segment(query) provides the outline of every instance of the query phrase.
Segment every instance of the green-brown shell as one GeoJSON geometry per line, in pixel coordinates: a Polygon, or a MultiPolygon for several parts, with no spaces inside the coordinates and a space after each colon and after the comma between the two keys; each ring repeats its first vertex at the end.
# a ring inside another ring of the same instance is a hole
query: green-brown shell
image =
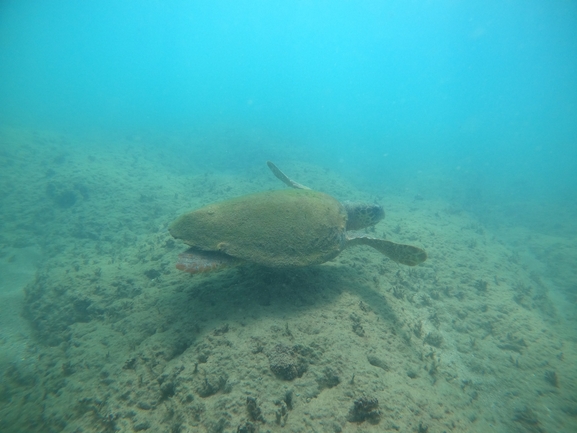
{"type": "Polygon", "coordinates": [[[292,189],[257,193],[213,204],[183,215],[170,225],[169,230],[172,236],[199,250],[208,251],[220,251],[237,258],[251,262],[273,267],[313,265],[323,263],[337,256],[345,246],[345,233],[347,214],[342,204],[329,195],[312,190],[292,189]]]}

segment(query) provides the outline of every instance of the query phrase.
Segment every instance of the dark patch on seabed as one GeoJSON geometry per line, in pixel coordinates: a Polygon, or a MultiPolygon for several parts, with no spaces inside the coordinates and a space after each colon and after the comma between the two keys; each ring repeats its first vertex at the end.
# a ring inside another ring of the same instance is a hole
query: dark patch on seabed
{"type": "MultiPolygon", "coordinates": [[[[352,248],[325,265],[292,270],[272,270],[250,265],[192,277],[173,268],[183,247],[168,236],[167,224],[184,211],[218,200],[264,189],[282,188],[266,169],[229,175],[202,172],[174,173],[157,163],[154,152],[141,150],[120,139],[109,147],[89,148],[69,137],[15,130],[3,130],[1,218],[1,259],[8,261],[7,249],[41,247],[45,258],[32,281],[26,286],[22,312],[33,328],[26,352],[3,363],[0,387],[0,431],[5,432],[96,432],[119,431],[198,432],[297,432],[468,431],[577,432],[576,338],[550,296],[549,283],[525,264],[514,248],[504,244],[472,217],[445,202],[397,195],[384,198],[388,217],[375,227],[377,235],[426,248],[430,260],[415,268],[399,266],[367,247],[352,248]]],[[[374,198],[332,173],[299,161],[283,166],[297,181],[343,198],[358,200],[374,198]]]]}

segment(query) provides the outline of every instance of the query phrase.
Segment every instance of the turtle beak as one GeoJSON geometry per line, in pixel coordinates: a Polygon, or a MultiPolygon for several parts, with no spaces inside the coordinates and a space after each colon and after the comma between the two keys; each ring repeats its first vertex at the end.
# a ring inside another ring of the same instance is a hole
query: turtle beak
{"type": "Polygon", "coordinates": [[[385,218],[385,212],[383,207],[379,205],[375,204],[372,210],[373,214],[374,225],[380,221],[385,218]]]}

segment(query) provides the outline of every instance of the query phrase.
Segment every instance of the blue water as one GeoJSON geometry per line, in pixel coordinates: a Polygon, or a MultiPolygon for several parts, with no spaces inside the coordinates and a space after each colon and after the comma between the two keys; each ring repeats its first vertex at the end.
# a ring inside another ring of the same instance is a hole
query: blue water
{"type": "MultiPolygon", "coordinates": [[[[10,224],[0,220],[0,240],[9,240],[17,253],[0,251],[1,269],[13,269],[11,292],[22,294],[21,281],[31,281],[39,253],[33,243],[62,243],[68,228],[74,239],[86,239],[87,249],[108,242],[98,229],[90,232],[90,206],[98,207],[98,195],[108,198],[129,181],[139,197],[126,196],[125,207],[98,209],[134,238],[159,232],[188,192],[152,185],[165,171],[198,181],[198,173],[214,172],[246,180],[247,173],[266,170],[264,162],[271,159],[283,167],[318,167],[374,197],[398,195],[397,210],[413,200],[425,209],[447,209],[448,219],[464,210],[474,222],[463,228],[463,242],[443,258],[451,263],[474,250],[471,231],[512,248],[531,249],[531,259],[542,260],[546,282],[534,276],[533,287],[549,285],[556,307],[563,303],[565,318],[575,320],[577,218],[577,2],[570,0],[307,1],[47,0],[0,0],[0,127],[31,131],[36,146],[54,147],[56,154],[30,151],[16,139],[13,149],[0,140],[0,156],[10,162],[0,166],[0,203],[15,191],[25,191],[21,207],[14,209],[10,224]],[[161,174],[151,180],[146,175],[149,165],[136,166],[123,152],[110,153],[135,172],[127,175],[115,165],[100,179],[91,163],[105,164],[107,147],[122,142],[140,163],[152,154],[161,174]],[[19,179],[17,166],[45,177],[29,182],[39,199],[23,187],[29,179],[19,179]],[[160,220],[117,215],[140,207],[160,220]],[[98,148],[94,154],[69,151],[73,146],[98,148]],[[51,203],[62,190],[75,200],[51,203]],[[530,230],[522,235],[508,236],[517,226],[530,230]],[[80,154],[87,165],[69,168],[80,154]],[[1,171],[11,169],[11,179],[4,181],[1,171]],[[62,140],[42,138],[53,133],[67,138],[62,140]],[[56,230],[45,228],[54,221],[62,225],[56,230]],[[78,224],[73,231],[66,222],[78,224]]],[[[577,410],[573,398],[562,411],[573,424],[577,410]]],[[[431,229],[426,234],[445,249],[444,232],[431,229]]],[[[556,346],[551,363],[573,359],[556,346]]],[[[479,282],[493,285],[493,275],[474,275],[479,282]]],[[[0,402],[10,402],[11,393],[0,388],[0,402]]],[[[33,382],[15,374],[19,388],[33,382]]],[[[426,270],[441,268],[431,255],[426,270]]],[[[474,270],[478,256],[462,260],[474,270]]],[[[25,345],[19,339],[14,352],[20,357],[25,345]]],[[[112,246],[98,261],[117,255],[112,246]]],[[[531,428],[531,413],[521,410],[527,425],[531,428]]],[[[6,307],[20,320],[19,308],[6,307]]],[[[194,191],[207,189],[200,180],[194,191]]],[[[535,271],[527,264],[520,273],[535,271]]],[[[523,261],[512,253],[510,262],[523,261]]],[[[22,296],[11,305],[22,306],[22,296]]],[[[237,186],[231,180],[226,193],[237,186]]],[[[217,180],[213,189],[222,194],[217,180]]]]}
{"type": "Polygon", "coordinates": [[[71,130],[162,131],[174,134],[233,125],[240,130],[262,129],[308,147],[310,160],[390,182],[432,169],[450,174],[456,169],[476,171],[493,187],[507,188],[507,183],[524,182],[531,193],[546,198],[572,199],[577,194],[577,4],[567,1],[406,2],[297,1],[293,2],[244,1],[180,2],[103,1],[83,2],[61,0],[48,2],[4,1],[0,7],[0,118],[4,122],[71,130]]]}

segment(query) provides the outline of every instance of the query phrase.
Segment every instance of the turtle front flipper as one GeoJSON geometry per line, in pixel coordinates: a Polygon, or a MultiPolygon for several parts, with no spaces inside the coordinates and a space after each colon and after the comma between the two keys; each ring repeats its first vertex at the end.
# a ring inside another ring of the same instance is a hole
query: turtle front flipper
{"type": "Polygon", "coordinates": [[[235,266],[243,262],[242,261],[221,252],[217,252],[201,251],[193,248],[192,247],[179,255],[179,259],[176,265],[176,269],[193,274],[207,272],[221,268],[235,266]]]}
{"type": "Polygon", "coordinates": [[[347,238],[347,246],[356,245],[367,245],[377,250],[392,260],[405,265],[411,266],[415,266],[423,262],[427,259],[427,253],[422,249],[414,246],[402,244],[398,244],[393,242],[381,239],[373,238],[366,236],[360,236],[356,237],[347,238]]]}
{"type": "Polygon", "coordinates": [[[269,168],[273,173],[276,177],[288,186],[297,189],[311,190],[307,187],[294,181],[284,174],[275,164],[270,161],[266,161],[269,168]]]}

